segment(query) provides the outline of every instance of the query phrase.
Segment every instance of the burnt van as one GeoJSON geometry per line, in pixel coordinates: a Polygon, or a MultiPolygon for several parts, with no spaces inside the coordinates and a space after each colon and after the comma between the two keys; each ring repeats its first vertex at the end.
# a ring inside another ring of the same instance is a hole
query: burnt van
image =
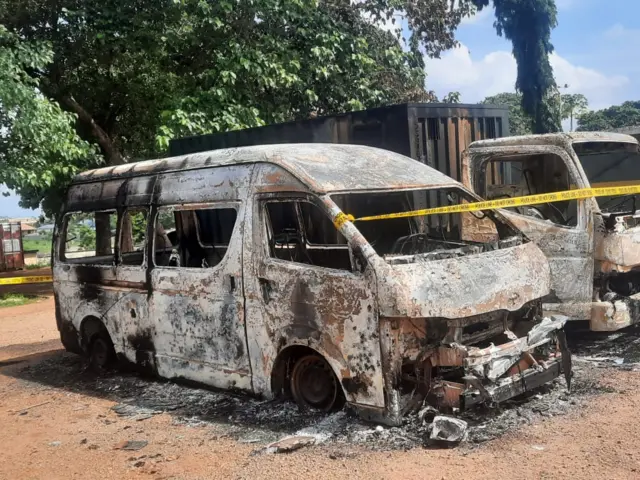
{"type": "Polygon", "coordinates": [[[449,410],[502,401],[569,373],[570,359],[563,336],[564,318],[540,318],[541,299],[550,293],[550,271],[546,256],[500,213],[491,211],[358,222],[360,217],[412,210],[418,200],[447,206],[479,199],[446,175],[402,155],[374,148],[348,145],[298,144],[234,148],[98,169],[77,175],[70,187],[56,226],[53,267],[57,323],[65,349],[86,355],[97,369],[122,361],[165,378],[198,382],[212,387],[242,391],[262,397],[290,396],[302,407],[331,411],[346,402],[366,419],[397,425],[404,413],[425,403],[449,410]]]}
{"type": "MultiPolygon", "coordinates": [[[[615,331],[640,322],[640,211],[639,194],[631,194],[619,196],[597,197],[506,209],[502,213],[533,241],[537,243],[549,260],[552,274],[552,294],[545,299],[543,306],[546,315],[565,315],[571,320],[587,320],[593,331],[615,331]]],[[[602,132],[576,132],[525,136],[473,142],[463,157],[464,183],[489,200],[590,188],[636,186],[640,181],[640,148],[634,136],[602,132]]]]}

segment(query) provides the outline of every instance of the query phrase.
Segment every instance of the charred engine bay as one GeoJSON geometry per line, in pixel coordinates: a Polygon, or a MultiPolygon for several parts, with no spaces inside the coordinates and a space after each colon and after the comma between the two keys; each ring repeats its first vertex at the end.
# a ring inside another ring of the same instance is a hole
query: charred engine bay
{"type": "MultiPolygon", "coordinates": [[[[116,403],[108,417],[111,421],[139,420],[142,429],[145,420],[155,414],[169,413],[177,423],[210,428],[213,435],[233,438],[242,443],[255,444],[257,453],[269,443],[290,435],[314,436],[317,445],[322,443],[342,449],[350,446],[377,450],[408,449],[425,446],[429,427],[415,414],[408,416],[402,426],[390,428],[363,422],[346,410],[330,414],[303,412],[292,402],[287,400],[266,401],[228,392],[222,392],[153,379],[129,372],[113,372],[97,375],[90,372],[81,357],[57,350],[49,358],[27,366],[13,365],[4,371],[36,389],[60,389],[111,400],[116,403]]],[[[468,437],[462,448],[470,448],[527,424],[543,421],[547,417],[562,415],[572,410],[587,407],[590,399],[597,395],[612,393],[610,389],[601,386],[599,380],[608,368],[640,369],[640,327],[635,326],[623,331],[603,334],[571,328],[568,334],[570,347],[574,355],[574,374],[571,393],[567,392],[564,379],[559,378],[524,397],[516,398],[492,408],[473,409],[458,416],[469,423],[468,437]]]]}

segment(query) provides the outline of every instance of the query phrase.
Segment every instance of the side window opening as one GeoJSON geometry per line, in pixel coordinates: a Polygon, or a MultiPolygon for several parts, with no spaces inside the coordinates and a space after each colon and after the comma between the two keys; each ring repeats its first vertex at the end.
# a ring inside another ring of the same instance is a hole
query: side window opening
{"type": "Polygon", "coordinates": [[[229,207],[222,208],[194,209],[176,209],[166,208],[160,209],[157,215],[155,224],[154,261],[156,266],[165,267],[198,268],[209,268],[217,265],[224,259],[230,243],[237,219],[237,212],[235,208],[229,207]]]}
{"type": "Polygon", "coordinates": [[[115,211],[76,213],[68,214],[65,225],[64,241],[62,246],[61,259],[69,263],[83,264],[112,265],[115,260],[114,256],[117,215],[115,211]]]}
{"type": "Polygon", "coordinates": [[[269,244],[269,253],[272,258],[321,267],[351,271],[351,263],[347,241],[320,208],[307,201],[289,200],[291,201],[277,201],[267,202],[265,206],[266,222],[269,244]]]}
{"type": "Polygon", "coordinates": [[[125,211],[122,219],[120,237],[120,265],[139,266],[144,264],[148,210],[144,209],[132,209],[125,211]]]}
{"type": "MultiPolygon", "coordinates": [[[[555,154],[535,154],[502,158],[491,160],[484,164],[484,197],[489,200],[558,192],[575,188],[575,181],[571,179],[571,174],[562,158],[555,154]]],[[[508,209],[518,213],[561,225],[575,227],[578,222],[578,200],[573,200],[558,202],[551,202],[532,206],[516,207],[508,209]]]]}

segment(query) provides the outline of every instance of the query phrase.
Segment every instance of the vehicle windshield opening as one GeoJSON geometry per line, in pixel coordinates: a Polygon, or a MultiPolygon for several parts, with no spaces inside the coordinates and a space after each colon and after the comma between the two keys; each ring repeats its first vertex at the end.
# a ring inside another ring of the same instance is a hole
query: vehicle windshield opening
{"type": "MultiPolygon", "coordinates": [[[[517,235],[514,231],[504,223],[496,219],[492,212],[476,211],[471,212],[430,215],[418,215],[401,218],[392,218],[357,222],[356,226],[379,255],[384,256],[395,256],[425,254],[496,242],[517,235]]],[[[335,194],[330,198],[345,212],[356,218],[406,212],[422,209],[476,202],[473,197],[459,188],[453,187],[426,190],[335,194]]]]}
{"type": "MultiPolygon", "coordinates": [[[[592,188],[637,185],[640,181],[640,153],[637,145],[632,143],[610,142],[586,142],[582,143],[575,143],[573,146],[592,188]]],[[[612,213],[633,212],[640,207],[640,195],[631,194],[625,196],[597,197],[596,199],[600,208],[603,213],[612,213]]]]}

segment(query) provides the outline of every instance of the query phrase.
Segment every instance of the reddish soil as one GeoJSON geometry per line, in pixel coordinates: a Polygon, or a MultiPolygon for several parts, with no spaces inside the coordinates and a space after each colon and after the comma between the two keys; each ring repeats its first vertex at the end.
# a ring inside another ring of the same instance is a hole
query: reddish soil
{"type": "Polygon", "coordinates": [[[308,447],[289,454],[253,454],[256,445],[240,443],[222,434],[213,426],[189,426],[178,423],[168,414],[157,415],[142,421],[117,416],[110,408],[115,403],[98,395],[87,394],[32,381],[20,373],[61,355],[53,313],[53,301],[49,300],[19,307],[0,309],[0,444],[2,448],[0,479],[71,479],[139,478],[144,479],[301,479],[385,478],[396,479],[553,479],[557,478],[606,479],[640,478],[640,451],[637,446],[637,433],[640,429],[640,372],[603,370],[602,384],[612,387],[611,392],[598,395],[584,408],[528,426],[475,448],[465,447],[450,450],[370,451],[362,447],[330,443],[324,446],[308,447]],[[139,451],[118,450],[117,446],[126,440],[144,440],[149,443],[139,451]]]}

